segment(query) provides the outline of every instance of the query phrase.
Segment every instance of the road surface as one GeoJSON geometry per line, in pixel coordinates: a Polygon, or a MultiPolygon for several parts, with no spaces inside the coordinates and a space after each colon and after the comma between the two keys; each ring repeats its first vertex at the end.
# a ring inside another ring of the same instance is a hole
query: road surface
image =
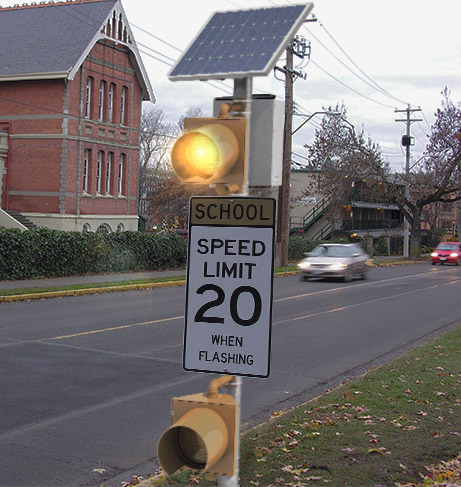
{"type": "MultiPolygon", "coordinates": [[[[143,291],[114,293],[0,305],[0,408],[0,486],[120,486],[121,480],[129,480],[132,473],[144,474],[156,468],[156,440],[169,425],[170,397],[205,391],[214,375],[182,371],[182,341],[184,302],[184,286],[143,291]]],[[[412,265],[370,269],[368,280],[349,283],[318,280],[303,282],[295,276],[275,279],[272,342],[271,375],[269,379],[243,378],[242,423],[245,428],[266,420],[270,413],[305,401],[409,350],[461,323],[461,267],[434,267],[429,264],[412,265]]]]}

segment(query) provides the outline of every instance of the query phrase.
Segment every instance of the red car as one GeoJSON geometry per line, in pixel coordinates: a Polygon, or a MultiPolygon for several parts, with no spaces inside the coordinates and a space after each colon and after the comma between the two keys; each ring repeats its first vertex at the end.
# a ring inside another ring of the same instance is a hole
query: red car
{"type": "Polygon", "coordinates": [[[440,242],[437,246],[433,253],[431,255],[431,261],[433,266],[438,263],[442,265],[445,263],[448,263],[458,265],[461,261],[461,243],[457,242],[440,242]]]}

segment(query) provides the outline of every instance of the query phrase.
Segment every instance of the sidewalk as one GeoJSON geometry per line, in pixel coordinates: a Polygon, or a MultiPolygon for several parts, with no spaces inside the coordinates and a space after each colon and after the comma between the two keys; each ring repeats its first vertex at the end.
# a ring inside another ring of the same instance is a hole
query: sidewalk
{"type": "MultiPolygon", "coordinates": [[[[0,281],[0,290],[5,289],[13,289],[36,288],[67,286],[86,284],[90,287],[93,283],[116,282],[131,280],[151,279],[158,278],[176,276],[186,276],[186,269],[174,269],[174,270],[134,272],[101,274],[63,277],[30,279],[22,280],[0,281]]],[[[375,257],[375,261],[380,261],[384,263],[389,260],[396,259],[395,255],[388,257],[375,257]]]]}
{"type": "Polygon", "coordinates": [[[180,269],[178,270],[155,271],[143,272],[124,273],[104,274],[64,277],[48,278],[8,281],[0,281],[0,289],[14,289],[35,288],[52,287],[67,286],[85,284],[89,284],[107,282],[116,282],[130,280],[150,279],[174,276],[186,276],[186,269],[180,269]]]}

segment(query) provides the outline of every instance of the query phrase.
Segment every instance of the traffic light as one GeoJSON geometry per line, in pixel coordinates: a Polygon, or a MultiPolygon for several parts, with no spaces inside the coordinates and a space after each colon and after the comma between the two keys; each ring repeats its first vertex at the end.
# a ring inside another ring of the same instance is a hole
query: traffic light
{"type": "Polygon", "coordinates": [[[401,145],[405,147],[414,145],[414,137],[409,136],[407,135],[403,135],[401,141],[401,145]]]}
{"type": "Polygon", "coordinates": [[[209,480],[214,480],[219,475],[233,476],[236,471],[238,420],[238,405],[232,396],[225,394],[206,394],[195,394],[172,398],[171,427],[163,433],[158,444],[158,458],[161,465],[167,474],[171,475],[180,470],[192,470],[206,475],[209,480]]]}
{"type": "Polygon", "coordinates": [[[183,181],[188,182],[216,184],[221,187],[225,185],[230,193],[238,193],[242,191],[242,187],[245,183],[247,142],[247,118],[226,118],[206,118],[184,119],[184,125],[185,133],[177,140],[173,147],[171,156],[172,166],[176,173],[183,181]]]}

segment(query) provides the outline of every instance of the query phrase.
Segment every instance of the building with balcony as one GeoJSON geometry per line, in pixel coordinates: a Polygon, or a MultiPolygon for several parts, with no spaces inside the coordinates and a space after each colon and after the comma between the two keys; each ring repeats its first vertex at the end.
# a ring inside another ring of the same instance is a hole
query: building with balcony
{"type": "Polygon", "coordinates": [[[382,236],[389,237],[393,242],[392,247],[397,249],[403,234],[403,217],[397,205],[388,204],[368,200],[363,181],[353,181],[348,201],[338,201],[333,194],[322,194],[317,191],[318,180],[323,174],[319,171],[313,171],[306,169],[293,169],[291,175],[291,192],[290,235],[314,240],[318,239],[341,238],[362,238],[366,236],[375,240],[382,236]]]}

